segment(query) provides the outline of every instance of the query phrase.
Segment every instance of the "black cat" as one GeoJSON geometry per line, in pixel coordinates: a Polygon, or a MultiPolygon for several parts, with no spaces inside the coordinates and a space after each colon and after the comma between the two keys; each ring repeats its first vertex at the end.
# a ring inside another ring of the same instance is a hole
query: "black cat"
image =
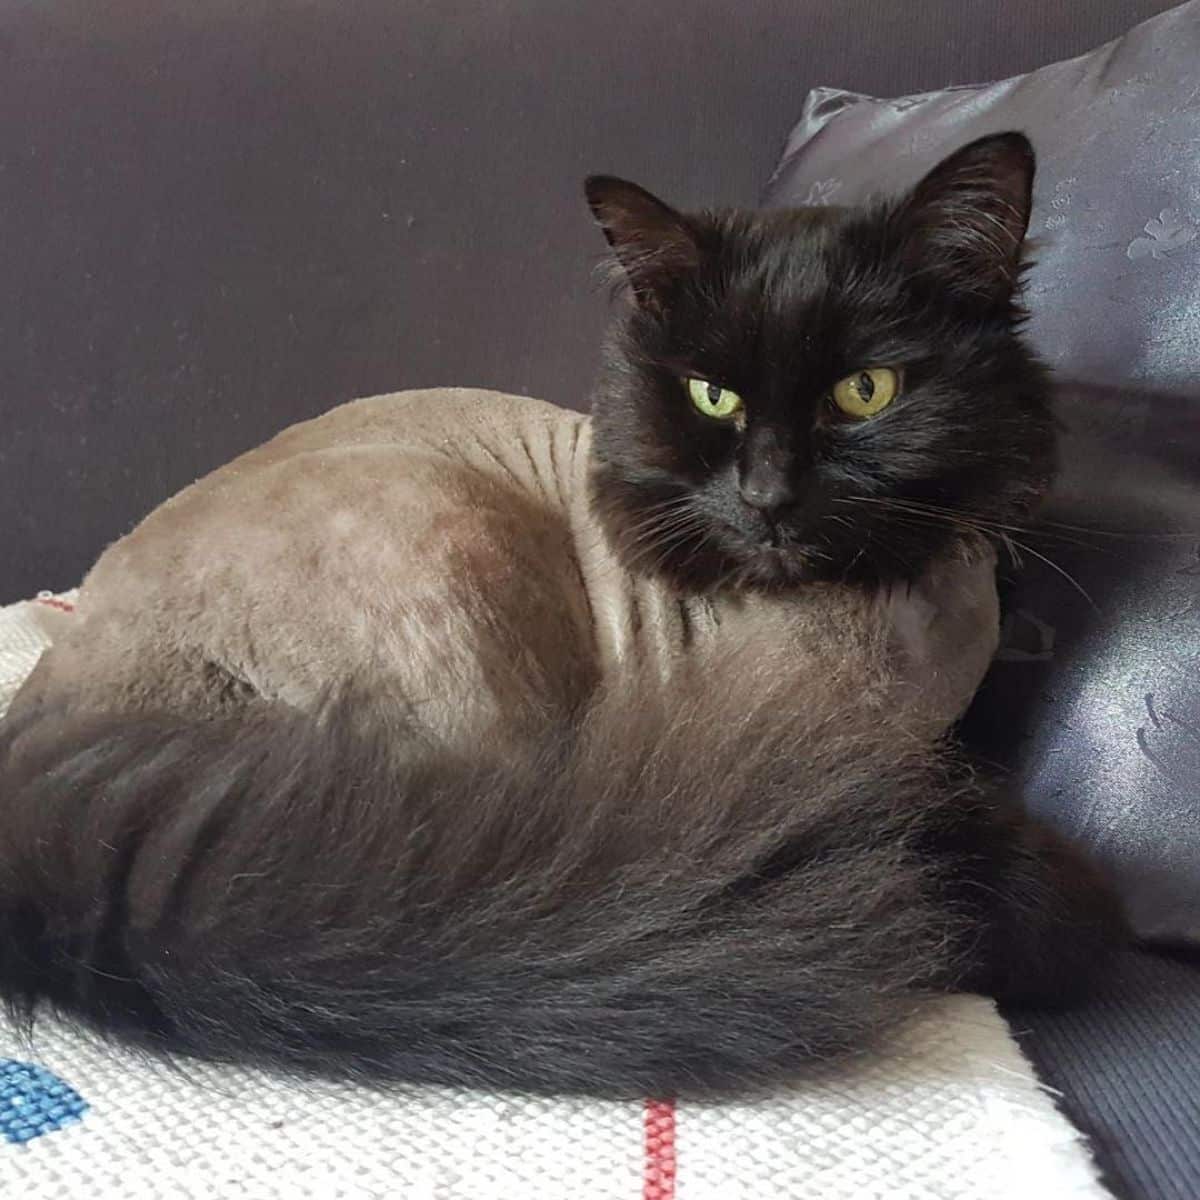
{"type": "Polygon", "coordinates": [[[961,149],[902,198],[863,209],[681,215],[630,183],[593,177],[586,190],[628,284],[591,421],[530,400],[452,390],[362,400],[292,429],[176,496],[103,555],[85,582],[74,624],[59,631],[0,728],[0,988],[22,1022],[43,1002],[150,1049],[352,1078],[624,1095],[729,1094],[789,1078],[808,1063],[867,1047],[933,990],[980,988],[1008,998],[1062,1002],[1085,988],[1122,932],[1117,905],[1089,866],[968,768],[945,737],[985,671],[997,630],[989,545],[1047,489],[1055,457],[1044,375],[1018,336],[1020,252],[1029,212],[1033,157],[1025,138],[1009,133],[961,149]]]}

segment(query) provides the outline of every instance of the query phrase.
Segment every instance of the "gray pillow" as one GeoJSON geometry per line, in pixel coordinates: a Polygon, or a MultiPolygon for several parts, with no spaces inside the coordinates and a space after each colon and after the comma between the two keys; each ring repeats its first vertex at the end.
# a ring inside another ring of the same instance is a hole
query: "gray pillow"
{"type": "Polygon", "coordinates": [[[968,721],[968,733],[988,754],[1014,768],[1031,807],[1086,844],[1114,870],[1138,933],[1151,940],[1200,942],[1200,0],[1192,0],[1088,55],[997,83],[885,101],[825,87],[812,92],[766,192],[767,205],[838,204],[907,187],[951,149],[987,133],[1017,128],[1032,137],[1039,162],[1026,299],[1032,340],[1055,373],[1064,435],[1062,479],[1036,533],[1016,533],[1025,564],[1007,597],[1004,649],[968,721]]]}

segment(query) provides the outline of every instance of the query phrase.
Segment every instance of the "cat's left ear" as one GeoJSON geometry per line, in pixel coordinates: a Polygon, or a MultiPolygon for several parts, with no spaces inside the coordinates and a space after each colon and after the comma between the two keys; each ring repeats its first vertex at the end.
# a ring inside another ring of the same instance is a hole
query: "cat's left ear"
{"type": "Polygon", "coordinates": [[[953,290],[995,304],[1010,299],[1020,275],[1021,249],[1030,218],[1035,161],[1034,151],[1025,135],[1012,132],[982,138],[965,146],[941,162],[920,181],[896,214],[902,230],[904,254],[913,270],[941,277],[953,290]]]}
{"type": "Polygon", "coordinates": [[[684,216],[636,184],[610,176],[591,176],[584,182],[587,200],[640,304],[658,310],[666,307],[672,289],[681,276],[699,266],[699,250],[694,231],[684,216]]]}

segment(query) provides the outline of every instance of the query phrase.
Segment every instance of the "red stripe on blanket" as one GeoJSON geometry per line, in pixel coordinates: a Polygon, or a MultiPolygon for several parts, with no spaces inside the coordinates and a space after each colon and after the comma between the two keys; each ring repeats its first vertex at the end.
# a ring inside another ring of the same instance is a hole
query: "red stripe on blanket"
{"type": "Polygon", "coordinates": [[[69,613],[75,612],[75,605],[71,602],[62,600],[56,597],[51,596],[43,597],[40,596],[35,599],[37,603],[69,613]]]}
{"type": "Polygon", "coordinates": [[[645,1163],[643,1189],[643,1200],[674,1200],[676,1175],[675,1108],[673,1101],[647,1101],[644,1110],[645,1163]]]}

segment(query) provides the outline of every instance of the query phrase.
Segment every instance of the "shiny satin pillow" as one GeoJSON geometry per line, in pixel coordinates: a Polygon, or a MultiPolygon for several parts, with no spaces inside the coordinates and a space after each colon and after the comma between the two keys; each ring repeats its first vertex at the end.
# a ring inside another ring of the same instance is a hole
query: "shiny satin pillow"
{"type": "Polygon", "coordinates": [[[1089,847],[1116,875],[1136,930],[1148,940],[1200,943],[1200,0],[1192,0],[1087,55],[1005,81],[888,100],[823,87],[811,93],[765,195],[767,206],[851,203],[907,187],[950,150],[986,133],[1021,129],[1033,140],[1039,163],[1026,292],[1030,338],[1055,373],[1063,436],[1062,479],[1033,532],[1013,532],[1013,549],[1024,565],[1007,591],[1003,650],[967,722],[966,734],[985,754],[1012,768],[1031,808],[1089,847]]]}

